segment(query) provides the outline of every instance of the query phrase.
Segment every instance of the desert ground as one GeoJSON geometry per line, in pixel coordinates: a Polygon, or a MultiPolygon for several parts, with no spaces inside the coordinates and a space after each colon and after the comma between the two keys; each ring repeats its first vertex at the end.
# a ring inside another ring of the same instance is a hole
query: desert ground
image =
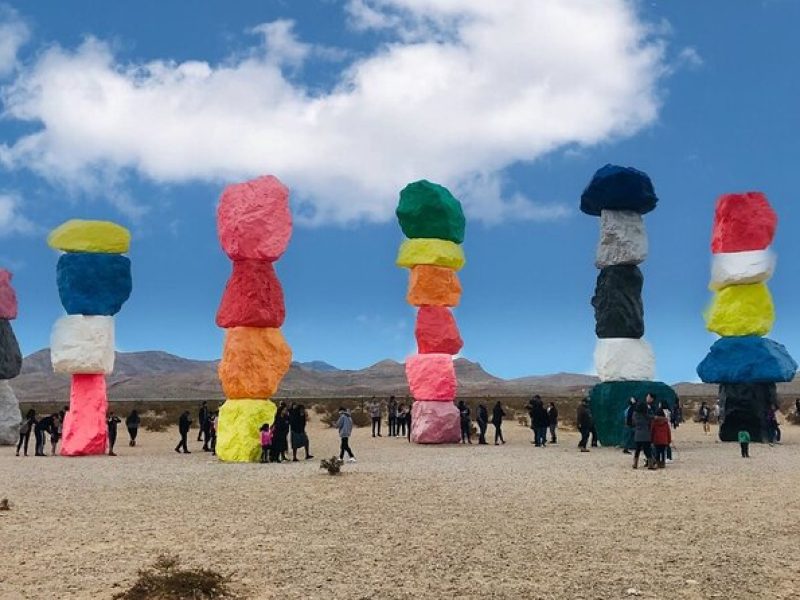
{"type": "MultiPolygon", "coordinates": [[[[175,454],[176,432],[140,433],[140,446],[130,449],[122,429],[117,458],[15,458],[13,448],[0,448],[0,498],[8,497],[12,510],[0,513],[0,599],[106,599],[127,588],[141,569],[163,553],[177,554],[186,566],[205,566],[232,575],[234,587],[242,598],[330,599],[417,598],[611,599],[616,598],[800,598],[800,427],[784,425],[784,443],[773,447],[754,445],[751,460],[740,459],[738,445],[718,443],[692,423],[681,426],[676,435],[675,461],[662,471],[632,470],[629,457],[612,448],[577,453],[575,433],[562,433],[559,445],[541,449],[531,446],[529,429],[509,421],[506,446],[415,447],[400,439],[371,439],[368,429],[357,429],[351,442],[359,463],[345,465],[343,475],[332,478],[313,461],[281,465],[221,464],[192,441],[192,455],[175,454]]],[[[335,431],[314,422],[310,432],[316,459],[332,455],[339,446],[335,431]]]]}

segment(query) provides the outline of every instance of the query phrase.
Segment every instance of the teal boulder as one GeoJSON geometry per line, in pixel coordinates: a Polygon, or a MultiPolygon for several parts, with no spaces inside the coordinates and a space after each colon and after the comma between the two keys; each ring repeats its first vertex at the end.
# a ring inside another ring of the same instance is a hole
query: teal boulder
{"type": "Polygon", "coordinates": [[[465,232],[465,219],[460,202],[443,186],[424,180],[420,180],[407,185],[401,192],[396,214],[403,232],[407,238],[430,238],[446,240],[459,244],[463,243],[465,232]]]}
{"type": "Polygon", "coordinates": [[[606,382],[595,385],[589,393],[592,414],[600,443],[604,446],[622,446],[624,441],[624,433],[625,429],[624,416],[631,397],[641,401],[648,393],[652,393],[656,399],[656,404],[665,401],[670,408],[675,404],[677,397],[673,389],[665,383],[654,381],[620,381],[618,382],[606,382]]]}

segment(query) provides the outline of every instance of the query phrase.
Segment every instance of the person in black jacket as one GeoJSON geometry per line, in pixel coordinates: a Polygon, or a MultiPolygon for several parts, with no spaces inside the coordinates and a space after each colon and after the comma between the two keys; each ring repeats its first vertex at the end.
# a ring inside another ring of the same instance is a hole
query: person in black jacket
{"type": "Polygon", "coordinates": [[[180,453],[181,451],[186,454],[190,453],[187,446],[187,440],[192,421],[190,416],[190,412],[187,410],[182,413],[179,419],[179,431],[181,438],[178,444],[175,448],[175,452],[180,453]]]}
{"type": "Polygon", "coordinates": [[[471,419],[470,410],[463,400],[459,400],[457,406],[459,413],[460,420],[461,440],[462,444],[468,443],[471,444],[471,419]]]}
{"type": "Polygon", "coordinates": [[[35,441],[36,445],[35,452],[35,456],[46,456],[44,451],[46,439],[46,434],[51,434],[55,426],[56,428],[55,421],[56,415],[50,415],[41,419],[35,424],[34,429],[35,441]]]}
{"type": "Polygon", "coordinates": [[[20,427],[19,434],[19,439],[16,450],[16,456],[19,456],[20,449],[24,447],[24,456],[27,456],[29,442],[31,433],[33,432],[36,424],[36,414],[34,409],[29,409],[20,427]]]}
{"type": "MultiPolygon", "coordinates": [[[[204,433],[206,432],[206,428],[209,416],[209,410],[206,401],[203,401],[200,408],[198,412],[198,426],[199,424],[197,441],[200,442],[204,433]]],[[[207,438],[203,449],[207,450],[208,439],[207,438]]]]}
{"type": "Polygon", "coordinates": [[[578,429],[581,435],[581,438],[578,446],[581,452],[589,452],[587,445],[591,431],[594,427],[594,423],[589,403],[589,398],[585,397],[579,405],[577,410],[576,419],[578,429]]]}
{"type": "Polygon", "coordinates": [[[492,419],[492,423],[495,428],[495,446],[499,443],[505,444],[502,433],[502,422],[505,415],[500,401],[498,401],[493,408],[492,419]]]}
{"type": "Polygon", "coordinates": [[[108,435],[109,453],[108,451],[109,456],[117,456],[114,452],[114,447],[117,437],[117,427],[121,420],[112,411],[108,413],[107,421],[108,435]]]}
{"type": "Polygon", "coordinates": [[[280,402],[278,407],[273,425],[273,443],[272,441],[273,462],[279,463],[288,461],[286,454],[288,447],[287,438],[290,431],[289,419],[286,413],[286,406],[284,402],[280,402]]]}
{"type": "Polygon", "coordinates": [[[488,412],[486,406],[483,404],[479,404],[477,411],[477,416],[476,420],[479,430],[479,445],[485,445],[487,444],[485,436],[488,425],[488,412]]]}
{"type": "Polygon", "coordinates": [[[538,395],[534,397],[533,407],[531,411],[532,417],[532,422],[534,429],[534,442],[536,447],[545,447],[546,443],[548,423],[548,417],[547,412],[540,397],[538,395]]]}
{"type": "Polygon", "coordinates": [[[557,444],[557,437],[558,417],[559,417],[557,408],[553,402],[550,402],[547,411],[547,415],[548,425],[551,437],[550,442],[552,444],[557,444]]]}
{"type": "Polygon", "coordinates": [[[307,414],[304,405],[292,405],[289,414],[289,420],[290,434],[293,462],[298,462],[297,454],[298,448],[304,448],[305,452],[305,459],[310,461],[313,457],[310,453],[310,445],[308,436],[306,432],[307,418],[307,414]]]}
{"type": "Polygon", "coordinates": [[[136,445],[136,440],[138,433],[138,429],[140,425],[141,420],[137,410],[134,409],[126,418],[125,422],[128,433],[130,438],[128,445],[132,447],[136,445]]]}

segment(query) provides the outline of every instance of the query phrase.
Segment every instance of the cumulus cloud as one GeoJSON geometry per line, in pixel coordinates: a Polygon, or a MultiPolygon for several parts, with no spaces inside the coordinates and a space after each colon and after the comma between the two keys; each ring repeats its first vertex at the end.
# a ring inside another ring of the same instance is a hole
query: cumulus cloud
{"type": "Polygon", "coordinates": [[[274,172],[292,188],[300,219],[317,223],[387,220],[391,217],[399,189],[409,181],[426,177],[460,191],[470,216],[490,223],[512,218],[540,220],[558,218],[568,213],[561,204],[544,204],[504,185],[503,170],[519,161],[530,161],[559,148],[587,146],[634,134],[658,116],[658,80],[665,73],[663,40],[637,14],[633,3],[623,0],[457,0],[351,0],[346,7],[353,30],[376,30],[384,41],[371,52],[337,66],[336,82],[326,90],[314,90],[290,74],[323,55],[314,45],[298,40],[289,21],[283,20],[254,27],[262,42],[251,51],[215,64],[201,59],[179,63],[164,59],[140,64],[124,63],[105,42],[91,37],[74,49],[50,46],[3,90],[5,117],[39,125],[35,131],[0,146],[0,162],[8,168],[28,168],[65,185],[91,186],[104,178],[118,179],[120,173],[133,173],[157,182],[226,181],[274,172]]]}
{"type": "Polygon", "coordinates": [[[17,56],[20,49],[28,40],[30,35],[29,28],[19,16],[17,12],[13,9],[4,4],[0,4],[0,76],[7,76],[17,65],[17,56]]]}
{"type": "Polygon", "coordinates": [[[0,235],[19,234],[26,234],[33,233],[36,229],[33,223],[21,213],[20,207],[21,203],[20,199],[17,195],[8,193],[0,193],[0,235]]]}

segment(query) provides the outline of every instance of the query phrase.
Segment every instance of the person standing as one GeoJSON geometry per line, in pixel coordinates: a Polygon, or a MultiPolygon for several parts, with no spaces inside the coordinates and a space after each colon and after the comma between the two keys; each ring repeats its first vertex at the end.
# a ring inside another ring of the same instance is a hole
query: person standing
{"type": "Polygon", "coordinates": [[[636,398],[632,397],[629,400],[629,404],[623,414],[624,429],[623,438],[623,454],[631,454],[631,451],[635,449],[634,433],[633,416],[635,407],[637,403],[636,398]]]}
{"type": "Polygon", "coordinates": [[[402,437],[406,437],[406,421],[407,413],[405,405],[402,402],[398,405],[396,426],[397,432],[397,436],[402,437]]]}
{"type": "Polygon", "coordinates": [[[547,415],[548,425],[550,433],[550,444],[557,444],[557,436],[558,420],[559,416],[557,408],[553,402],[550,402],[547,411],[547,415]]]}
{"type": "Polygon", "coordinates": [[[293,406],[289,415],[289,420],[290,434],[293,462],[298,462],[297,453],[298,449],[303,448],[305,451],[305,459],[309,460],[313,458],[309,450],[310,446],[309,439],[306,432],[307,418],[307,413],[304,405],[293,406]]]}
{"type": "Polygon", "coordinates": [[[395,437],[397,433],[397,403],[394,396],[390,396],[387,411],[388,415],[388,419],[389,437],[395,437]]]}
{"type": "Polygon", "coordinates": [[[218,420],[218,410],[212,412],[210,416],[210,441],[209,445],[212,455],[216,455],[217,424],[218,420]]]}
{"type": "Polygon", "coordinates": [[[373,397],[368,409],[371,418],[372,432],[372,437],[381,437],[381,404],[373,397]]]}
{"type": "Polygon", "coordinates": [[[115,415],[114,411],[110,411],[107,418],[108,438],[109,449],[108,454],[110,456],[117,456],[114,452],[114,446],[117,438],[118,424],[122,421],[115,415]]]}
{"type": "Polygon", "coordinates": [[[35,442],[36,446],[35,451],[35,456],[46,456],[44,451],[45,447],[45,435],[51,433],[54,423],[54,415],[50,415],[41,419],[35,424],[34,428],[35,442]]]}
{"type": "Polygon", "coordinates": [[[742,458],[749,458],[749,446],[751,439],[749,432],[746,430],[742,430],[738,432],[738,440],[740,444],[742,458]]]}
{"type": "Polygon", "coordinates": [[[482,403],[478,405],[476,420],[479,431],[479,445],[487,445],[486,437],[486,433],[488,426],[488,411],[485,405],[482,403]]]}
{"type": "Polygon", "coordinates": [[[640,454],[644,452],[647,468],[652,470],[656,468],[652,459],[651,446],[651,422],[653,417],[649,414],[646,402],[641,402],[636,405],[633,416],[634,434],[634,440],[636,444],[636,448],[634,453],[633,468],[638,469],[640,454]]]}
{"type": "Polygon", "coordinates": [[[467,443],[472,444],[471,439],[471,419],[470,410],[463,400],[458,400],[457,406],[459,413],[461,436],[461,443],[463,444],[467,443]]]}
{"type": "Polygon", "coordinates": [[[349,455],[349,462],[356,462],[356,459],[349,445],[349,439],[352,435],[353,425],[352,419],[349,413],[344,407],[339,407],[339,417],[336,423],[340,439],[340,460],[344,459],[345,453],[349,455]]]}
{"type": "Polygon", "coordinates": [[[682,407],[680,403],[680,398],[676,397],[672,408],[671,415],[671,424],[673,429],[677,429],[682,422],[683,422],[682,407]]]}
{"type": "Polygon", "coordinates": [[[576,413],[576,424],[581,436],[581,438],[578,445],[580,452],[589,452],[587,445],[591,431],[594,427],[594,424],[588,397],[584,397],[580,404],[578,406],[576,413]]]}
{"type": "Polygon", "coordinates": [[[410,444],[411,438],[412,416],[413,401],[412,399],[406,414],[407,436],[407,440],[410,444]]]}
{"type": "Polygon", "coordinates": [[[129,436],[129,446],[133,447],[136,446],[136,440],[141,420],[137,410],[133,409],[126,418],[125,423],[129,436]]]}
{"type": "Polygon", "coordinates": [[[548,422],[548,415],[541,398],[537,395],[534,400],[534,405],[532,410],[532,414],[534,431],[534,442],[536,447],[546,447],[548,422]]]}
{"type": "Polygon", "coordinates": [[[698,414],[699,420],[702,424],[704,433],[707,435],[710,433],[710,427],[709,423],[710,415],[710,411],[706,402],[704,400],[701,404],[698,414]]]}
{"type": "Polygon", "coordinates": [[[54,457],[57,453],[57,445],[61,437],[62,431],[62,422],[57,412],[56,414],[53,415],[53,424],[50,433],[51,449],[51,453],[54,457]]]}
{"type": "Polygon", "coordinates": [[[189,433],[192,421],[190,416],[190,412],[186,409],[180,416],[178,424],[179,428],[180,440],[178,444],[175,448],[175,452],[180,453],[181,451],[185,454],[191,453],[190,452],[187,445],[188,439],[188,433],[189,433]]]}
{"type": "Polygon", "coordinates": [[[280,402],[276,414],[272,429],[273,431],[273,437],[272,442],[273,452],[276,456],[275,462],[280,463],[288,460],[286,453],[288,449],[288,443],[287,439],[290,431],[290,426],[288,416],[286,413],[286,406],[284,402],[280,402]]]}
{"type": "Polygon", "coordinates": [[[36,424],[36,414],[34,409],[29,409],[20,427],[19,434],[19,440],[16,449],[16,456],[19,456],[20,449],[24,448],[24,456],[27,456],[28,449],[31,432],[33,432],[36,424]]]}
{"type": "Polygon", "coordinates": [[[260,440],[262,451],[260,460],[261,464],[270,462],[271,458],[272,432],[268,423],[264,423],[260,428],[260,440]]]}
{"type": "Polygon", "coordinates": [[[493,408],[492,417],[492,423],[495,428],[495,439],[494,444],[497,445],[500,443],[505,444],[502,432],[502,428],[503,418],[506,416],[500,401],[497,401],[493,408]]]}
{"type": "Polygon", "coordinates": [[[203,401],[198,412],[198,435],[197,440],[198,442],[202,441],[203,432],[205,431],[205,427],[209,416],[209,410],[206,401],[203,401]]]}
{"type": "Polygon", "coordinates": [[[665,468],[667,456],[667,451],[671,442],[671,432],[670,423],[664,409],[659,409],[656,414],[651,423],[651,441],[655,448],[655,454],[654,458],[655,466],[660,469],[665,468]]]}
{"type": "Polygon", "coordinates": [[[767,440],[769,445],[772,446],[777,440],[778,423],[777,418],[777,407],[773,403],[767,410],[767,440]]]}

